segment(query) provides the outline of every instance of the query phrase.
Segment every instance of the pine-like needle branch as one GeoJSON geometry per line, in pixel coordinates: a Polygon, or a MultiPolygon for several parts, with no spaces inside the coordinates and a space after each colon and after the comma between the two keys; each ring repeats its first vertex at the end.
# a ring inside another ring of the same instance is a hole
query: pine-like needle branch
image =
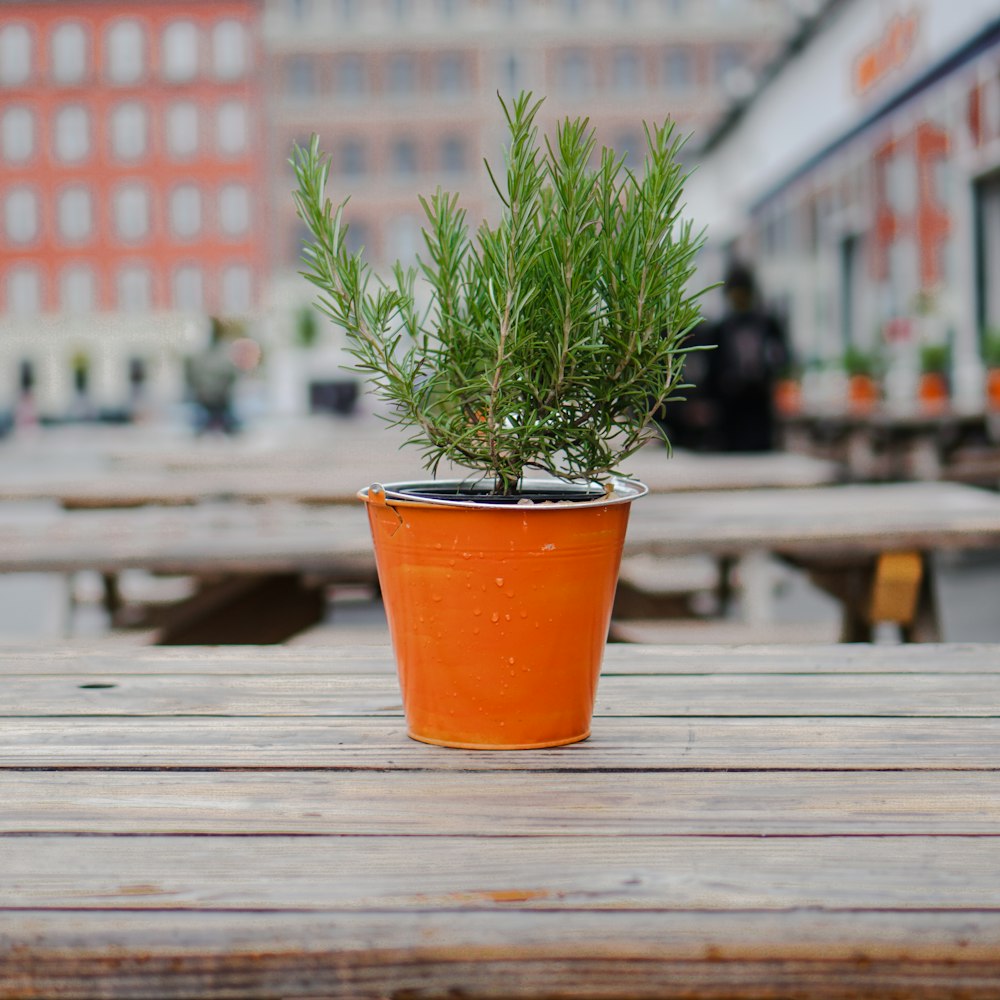
{"type": "Polygon", "coordinates": [[[371,378],[378,394],[392,405],[396,422],[412,427],[431,471],[444,459],[483,472],[503,494],[514,492],[525,469],[538,469],[566,479],[599,479],[618,470],[623,460],[660,432],[653,416],[680,390],[686,338],[699,320],[700,291],[688,292],[702,239],[681,216],[684,175],[677,157],[682,143],[670,122],[646,129],[647,151],[641,176],[627,169],[623,158],[605,147],[594,168],[595,137],[587,120],[565,120],[553,141],[540,144],[535,120],[541,102],[524,93],[509,106],[500,101],[510,130],[504,175],[489,173],[503,205],[499,222],[470,233],[457,196],[441,190],[422,200],[426,254],[417,260],[431,291],[431,308],[421,317],[415,303],[416,270],[395,265],[392,282],[376,277],[362,256],[346,250],[345,202],[335,205],[326,194],[330,164],[314,135],[308,148],[294,148],[297,211],[312,236],[304,251],[305,277],[318,288],[318,307],[347,331],[357,370],[371,378]]]}

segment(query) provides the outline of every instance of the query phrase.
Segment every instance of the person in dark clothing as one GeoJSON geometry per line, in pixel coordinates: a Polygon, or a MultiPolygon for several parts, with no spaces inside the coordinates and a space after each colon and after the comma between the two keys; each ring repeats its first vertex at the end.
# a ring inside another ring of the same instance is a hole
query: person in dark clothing
{"type": "Polygon", "coordinates": [[[783,327],[776,318],[765,311],[758,305],[754,275],[744,264],[736,263],[730,267],[724,282],[726,313],[713,327],[711,338],[718,347],[708,354],[709,372],[706,389],[718,406],[720,447],[725,451],[746,452],[773,450],[775,444],[774,387],[777,379],[788,364],[789,352],[783,327]]]}
{"type": "Polygon", "coordinates": [[[682,398],[675,398],[662,408],[656,418],[673,447],[695,451],[716,451],[720,449],[719,432],[719,411],[711,383],[713,349],[715,342],[712,324],[702,321],[687,338],[684,347],[693,348],[684,358],[683,382],[688,386],[678,392],[682,398]]]}

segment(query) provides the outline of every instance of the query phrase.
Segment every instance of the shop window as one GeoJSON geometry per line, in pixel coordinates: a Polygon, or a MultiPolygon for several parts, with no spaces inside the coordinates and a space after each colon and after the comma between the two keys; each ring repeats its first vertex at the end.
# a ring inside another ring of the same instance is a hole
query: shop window
{"type": "Polygon", "coordinates": [[[173,277],[173,306],[180,311],[199,312],[203,310],[204,304],[204,276],[200,267],[193,265],[183,265],[175,270],[173,277]]]}
{"type": "Polygon", "coordinates": [[[219,106],[216,113],[216,142],[219,153],[228,156],[236,156],[246,153],[249,143],[249,116],[246,104],[241,101],[226,101],[219,106]]]}
{"type": "Polygon", "coordinates": [[[111,139],[112,151],[116,159],[124,161],[135,161],[146,155],[147,149],[148,116],[146,108],[137,102],[130,102],[116,106],[111,115],[111,139]]]}
{"type": "Polygon", "coordinates": [[[26,26],[18,24],[8,24],[0,28],[0,85],[9,86],[19,86],[28,82],[31,72],[31,34],[26,26]]]}
{"type": "Polygon", "coordinates": [[[85,79],[87,71],[88,43],[86,31],[82,25],[74,22],[66,22],[55,27],[51,37],[51,71],[53,80],[57,83],[65,85],[78,84],[85,79]]]}
{"type": "Polygon", "coordinates": [[[224,20],[215,25],[212,32],[212,50],[214,73],[220,79],[236,79],[246,74],[249,62],[247,32],[244,24],[235,20],[224,20]]]}
{"type": "Polygon", "coordinates": [[[119,271],[117,281],[118,306],[121,311],[130,313],[147,312],[152,306],[152,274],[149,268],[140,264],[134,264],[124,267],[119,271]]]}
{"type": "Polygon", "coordinates": [[[34,116],[29,109],[22,107],[8,107],[0,117],[0,146],[4,160],[9,163],[22,163],[28,161],[34,153],[34,137],[35,129],[34,116]]]}
{"type": "Polygon", "coordinates": [[[138,242],[148,235],[150,227],[150,207],[148,190],[140,184],[129,184],[123,186],[115,193],[113,202],[115,229],[120,239],[126,242],[138,242]]]}
{"type": "Polygon", "coordinates": [[[177,186],[171,193],[169,201],[169,213],[172,232],[181,239],[190,239],[198,235],[202,227],[202,202],[201,193],[197,187],[191,184],[177,186]]]}
{"type": "Polygon", "coordinates": [[[66,189],[59,194],[57,205],[58,228],[61,239],[66,243],[77,244],[85,241],[91,236],[93,227],[93,214],[91,192],[85,188],[75,187],[66,189]]]}
{"type": "Polygon", "coordinates": [[[54,148],[57,159],[64,163],[76,163],[86,158],[90,151],[90,119],[88,111],[85,107],[73,105],[61,108],[56,114],[54,124],[54,148]]]}
{"type": "Polygon", "coordinates": [[[92,269],[84,265],[72,265],[62,271],[59,282],[60,302],[61,307],[64,311],[72,313],[84,313],[93,311],[96,305],[96,279],[92,269]]]}
{"type": "Polygon", "coordinates": [[[166,118],[166,126],[167,148],[171,156],[176,159],[187,159],[196,155],[199,147],[199,118],[197,106],[191,102],[178,102],[169,107],[166,118]]]}
{"type": "Polygon", "coordinates": [[[106,38],[106,69],[108,77],[113,83],[120,84],[136,83],[142,78],[146,59],[145,46],[145,35],[142,27],[137,21],[126,20],[117,22],[109,28],[106,38]]]}
{"type": "Polygon", "coordinates": [[[18,316],[33,315],[41,312],[42,285],[40,272],[36,267],[28,265],[19,265],[9,270],[6,281],[6,298],[7,312],[18,316]]]}
{"type": "Polygon", "coordinates": [[[39,207],[37,194],[33,190],[25,188],[15,188],[8,191],[4,204],[4,229],[7,239],[12,243],[21,245],[31,243],[39,234],[39,207]]]}
{"type": "Polygon", "coordinates": [[[177,83],[192,81],[198,74],[198,49],[199,37],[196,25],[189,21],[177,21],[167,26],[162,37],[163,75],[169,81],[177,83]]]}
{"type": "Polygon", "coordinates": [[[223,269],[221,280],[221,303],[222,313],[230,315],[247,313],[251,308],[251,287],[252,283],[250,267],[240,264],[234,264],[223,269]]]}
{"type": "Polygon", "coordinates": [[[219,210],[220,228],[225,235],[234,237],[246,235],[250,227],[250,206],[249,191],[245,185],[237,184],[228,184],[221,189],[219,199],[219,210]]]}

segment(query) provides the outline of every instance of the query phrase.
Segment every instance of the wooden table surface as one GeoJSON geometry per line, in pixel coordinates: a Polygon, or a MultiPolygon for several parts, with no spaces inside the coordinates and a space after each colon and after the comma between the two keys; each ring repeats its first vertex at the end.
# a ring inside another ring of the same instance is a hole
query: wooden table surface
{"type": "Polygon", "coordinates": [[[1000,647],[927,645],[920,647],[700,648],[608,647],[591,740],[544,751],[475,753],[427,746],[407,740],[388,649],[3,649],[0,659],[0,996],[95,997],[544,997],[659,998],[996,997],[1000,988],[1000,647]]]}
{"type": "MultiPolygon", "coordinates": [[[[421,468],[416,451],[387,447],[384,441],[372,445],[363,439],[327,452],[316,449],[289,452],[194,450],[189,458],[151,454],[138,466],[112,464],[69,475],[48,463],[44,468],[26,469],[0,479],[0,500],[52,499],[69,508],[102,508],[192,504],[215,499],[233,499],[249,501],[285,500],[311,504],[354,504],[358,490],[372,482],[403,482],[432,478],[421,468]]],[[[816,486],[837,480],[838,465],[809,456],[780,453],[753,455],[702,455],[686,452],[668,456],[665,448],[649,446],[634,456],[625,466],[627,473],[644,481],[654,493],[694,490],[816,486]]],[[[442,466],[438,478],[461,478],[469,473],[465,470],[442,466]]]]}

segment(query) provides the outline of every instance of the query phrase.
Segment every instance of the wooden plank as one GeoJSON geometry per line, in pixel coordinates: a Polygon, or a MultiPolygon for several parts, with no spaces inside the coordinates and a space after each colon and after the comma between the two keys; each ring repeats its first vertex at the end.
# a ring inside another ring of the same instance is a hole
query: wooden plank
{"type": "Polygon", "coordinates": [[[518,998],[561,996],[670,1000],[696,995],[717,1000],[766,996],[780,1000],[870,996],[935,1000],[948,996],[993,999],[1000,970],[1000,915],[987,910],[954,913],[766,911],[739,914],[710,912],[532,912],[519,909],[515,912],[424,912],[417,922],[401,922],[397,912],[280,914],[188,912],[69,913],[36,911],[0,914],[0,994],[124,998],[259,997],[274,1000],[288,996],[364,1000],[388,997],[484,996],[518,998]]]}
{"type": "Polygon", "coordinates": [[[363,837],[3,836],[0,893],[5,908],[148,909],[370,910],[388,908],[418,911],[451,908],[640,910],[687,909],[890,908],[900,910],[994,908],[1000,899],[1000,837],[896,837],[888,850],[883,837],[507,837],[499,830],[491,837],[363,837]]]}
{"type": "MultiPolygon", "coordinates": [[[[1000,688],[993,674],[966,674],[960,687],[951,678],[934,674],[885,674],[845,675],[608,675],[602,679],[597,691],[595,717],[640,716],[667,718],[730,717],[915,717],[981,718],[1000,717],[1000,688]]],[[[401,715],[402,707],[397,680],[387,675],[326,675],[261,677],[176,675],[137,676],[95,674],[86,679],[52,677],[0,677],[0,718],[124,716],[334,717],[348,715],[401,715]]]]}
{"type": "Polygon", "coordinates": [[[5,719],[0,740],[0,767],[22,769],[55,768],[193,769],[216,768],[410,771],[459,770],[480,772],[544,770],[562,772],[606,770],[626,774],[647,770],[828,770],[845,771],[874,769],[935,770],[950,773],[957,770],[998,770],[1000,719],[906,719],[824,719],[816,718],[712,719],[612,718],[596,720],[590,739],[569,747],[535,751],[485,753],[438,748],[408,740],[401,718],[270,718],[238,719],[114,718],[112,730],[107,719],[77,717],[68,719],[5,719]]]}
{"type": "MultiPolygon", "coordinates": [[[[256,676],[396,673],[391,651],[387,646],[329,644],[326,648],[267,647],[117,648],[112,641],[84,639],[53,644],[0,646],[0,676],[74,676],[91,674],[124,675],[188,674],[256,676]]],[[[757,674],[930,673],[946,675],[972,673],[1000,673],[1000,645],[983,643],[953,643],[911,646],[854,644],[806,645],[692,646],[682,649],[653,645],[608,645],[604,651],[604,674],[757,674]]]]}
{"type": "Polygon", "coordinates": [[[0,772],[0,834],[275,834],[470,836],[606,836],[612,837],[706,835],[728,836],[845,835],[1000,835],[1000,784],[995,773],[951,773],[945,781],[940,774],[923,772],[783,773],[633,773],[623,791],[621,773],[499,772],[484,783],[482,774],[457,771],[424,774],[416,784],[411,774],[350,772],[293,773],[274,771],[247,773],[132,773],[0,772]]]}

